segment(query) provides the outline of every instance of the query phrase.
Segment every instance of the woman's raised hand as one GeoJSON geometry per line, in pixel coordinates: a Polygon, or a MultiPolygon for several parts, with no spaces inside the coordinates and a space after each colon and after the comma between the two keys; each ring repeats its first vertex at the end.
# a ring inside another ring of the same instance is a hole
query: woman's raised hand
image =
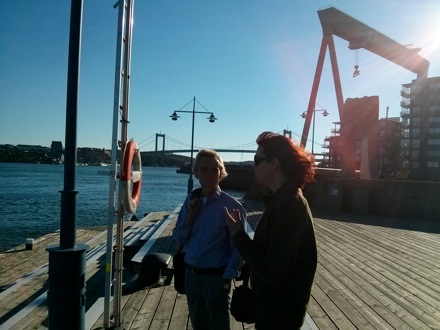
{"type": "Polygon", "coordinates": [[[224,207],[227,220],[228,228],[229,228],[230,236],[233,238],[237,232],[243,229],[244,225],[242,219],[241,221],[241,217],[239,209],[233,209],[230,211],[225,207],[224,207]]]}

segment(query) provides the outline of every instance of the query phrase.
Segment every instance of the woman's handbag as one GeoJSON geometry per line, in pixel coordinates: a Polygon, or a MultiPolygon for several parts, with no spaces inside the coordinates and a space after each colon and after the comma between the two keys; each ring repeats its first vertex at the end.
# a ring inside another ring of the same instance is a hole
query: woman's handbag
{"type": "Polygon", "coordinates": [[[185,254],[183,250],[183,244],[179,249],[177,253],[173,258],[174,278],[174,286],[176,291],[180,294],[185,294],[185,288],[184,284],[185,274],[186,264],[184,260],[185,254]]]}
{"type": "Polygon", "coordinates": [[[250,275],[250,271],[247,265],[242,266],[242,273],[241,278],[243,278],[243,284],[233,290],[233,291],[230,309],[231,314],[237,322],[251,323],[255,323],[254,297],[252,289],[248,285],[250,275]]]}

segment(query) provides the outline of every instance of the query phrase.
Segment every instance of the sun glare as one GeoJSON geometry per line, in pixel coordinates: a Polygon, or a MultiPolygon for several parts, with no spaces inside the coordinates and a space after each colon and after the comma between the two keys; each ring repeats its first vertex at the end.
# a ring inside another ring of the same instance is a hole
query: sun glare
{"type": "Polygon", "coordinates": [[[434,55],[435,54],[440,55],[440,22],[439,18],[440,14],[440,1],[431,7],[426,16],[420,16],[418,20],[420,26],[417,30],[419,31],[414,37],[415,42],[417,47],[421,47],[420,55],[428,59],[432,62],[439,57],[434,55]]]}

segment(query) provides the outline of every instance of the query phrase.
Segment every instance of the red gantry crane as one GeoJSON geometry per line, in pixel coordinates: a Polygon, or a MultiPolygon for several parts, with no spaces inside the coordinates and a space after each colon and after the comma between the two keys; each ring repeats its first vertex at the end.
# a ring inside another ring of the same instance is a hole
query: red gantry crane
{"type": "Polygon", "coordinates": [[[419,55],[420,48],[412,48],[402,45],[381,33],[361,22],[333,7],[317,11],[323,30],[323,36],[315,74],[305,120],[301,141],[301,145],[306,146],[309,131],[315,105],[327,47],[329,51],[338,107],[340,118],[343,112],[343,97],[334,43],[333,34],[349,42],[348,48],[352,50],[363,48],[401,66],[406,69],[417,74],[417,79],[426,78],[428,74],[429,65],[429,61],[419,55]]]}

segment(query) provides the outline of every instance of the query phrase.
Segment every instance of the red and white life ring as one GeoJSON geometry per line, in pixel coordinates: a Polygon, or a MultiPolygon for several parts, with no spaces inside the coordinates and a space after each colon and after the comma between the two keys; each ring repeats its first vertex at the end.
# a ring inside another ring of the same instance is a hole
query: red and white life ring
{"type": "Polygon", "coordinates": [[[140,200],[142,181],[142,168],[140,150],[139,151],[135,141],[130,140],[125,147],[122,159],[122,165],[120,177],[120,182],[123,187],[122,200],[125,211],[129,213],[135,213],[140,200]]]}

